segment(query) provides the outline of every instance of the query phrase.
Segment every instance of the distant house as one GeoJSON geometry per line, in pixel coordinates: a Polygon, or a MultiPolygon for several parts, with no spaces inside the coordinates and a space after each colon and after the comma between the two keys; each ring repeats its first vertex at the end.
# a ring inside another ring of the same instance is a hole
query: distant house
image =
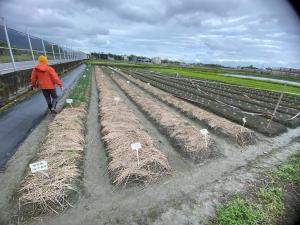
{"type": "Polygon", "coordinates": [[[124,61],[129,61],[129,59],[127,55],[124,55],[122,56],[124,61]]]}
{"type": "Polygon", "coordinates": [[[115,59],[113,57],[109,56],[106,58],[111,61],[114,61],[115,59]]]}
{"type": "Polygon", "coordinates": [[[155,64],[161,64],[161,58],[159,57],[155,57],[151,59],[151,62],[155,64]]]}
{"type": "Polygon", "coordinates": [[[144,57],[137,57],[137,62],[146,63],[151,63],[151,59],[144,57]]]}

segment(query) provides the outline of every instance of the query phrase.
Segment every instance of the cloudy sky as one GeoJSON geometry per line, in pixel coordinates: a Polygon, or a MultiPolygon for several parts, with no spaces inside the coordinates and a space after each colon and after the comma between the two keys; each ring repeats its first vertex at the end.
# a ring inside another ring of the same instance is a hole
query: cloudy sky
{"type": "Polygon", "coordinates": [[[252,64],[256,66],[291,67],[300,68],[300,21],[286,0],[153,0],[149,1],[133,0],[33,0],[0,0],[0,16],[5,17],[8,26],[23,31],[29,30],[32,34],[43,37],[56,43],[68,45],[86,52],[108,52],[120,54],[133,54],[151,57],[157,56],[189,62],[216,63],[232,66],[252,64]]]}

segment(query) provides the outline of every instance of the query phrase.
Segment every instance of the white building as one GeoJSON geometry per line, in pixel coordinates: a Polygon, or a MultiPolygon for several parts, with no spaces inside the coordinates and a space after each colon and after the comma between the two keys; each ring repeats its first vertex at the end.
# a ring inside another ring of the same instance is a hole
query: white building
{"type": "Polygon", "coordinates": [[[151,62],[155,64],[161,64],[161,58],[159,57],[155,57],[151,59],[151,62]]]}

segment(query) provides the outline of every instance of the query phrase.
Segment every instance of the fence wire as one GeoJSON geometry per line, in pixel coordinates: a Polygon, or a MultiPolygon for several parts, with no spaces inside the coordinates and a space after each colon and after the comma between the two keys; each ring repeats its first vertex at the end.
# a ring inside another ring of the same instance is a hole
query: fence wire
{"type": "Polygon", "coordinates": [[[4,19],[0,25],[0,74],[8,73],[8,72],[31,68],[37,64],[37,60],[39,55],[46,55],[48,59],[50,65],[85,59],[88,58],[86,54],[80,51],[75,51],[70,48],[53,43],[31,35],[28,33],[21,32],[6,26],[4,19]]]}

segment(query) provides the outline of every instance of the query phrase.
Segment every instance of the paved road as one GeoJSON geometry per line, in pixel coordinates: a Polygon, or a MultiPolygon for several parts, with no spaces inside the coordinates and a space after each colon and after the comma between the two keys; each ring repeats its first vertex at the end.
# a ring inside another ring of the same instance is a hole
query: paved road
{"type": "MultiPolygon", "coordinates": [[[[21,70],[33,68],[37,63],[37,61],[34,65],[33,61],[23,61],[19,62],[15,62],[16,68],[17,70],[21,70]]],[[[13,64],[11,63],[0,63],[0,75],[3,74],[7,73],[12,72],[14,71],[13,64]]],[[[49,65],[53,65],[55,64],[68,62],[74,60],[50,60],[48,61],[49,65]]]]}
{"type": "MultiPolygon", "coordinates": [[[[3,113],[0,113],[0,170],[5,169],[6,162],[11,158],[21,143],[28,135],[35,126],[41,121],[43,117],[47,114],[48,110],[45,100],[41,92],[38,92],[24,101],[19,103],[3,113]]],[[[77,79],[81,72],[85,69],[85,65],[82,65],[67,73],[62,79],[65,89],[70,88],[75,80],[77,79]]],[[[61,95],[61,91],[57,90],[58,94],[61,95]]]]}
{"type": "Polygon", "coordinates": [[[266,81],[270,81],[275,83],[286,84],[292,85],[300,87],[300,82],[289,81],[285,80],[269,78],[265,77],[260,77],[248,75],[229,74],[223,74],[221,75],[232,77],[242,78],[249,79],[259,80],[266,81]]]}

